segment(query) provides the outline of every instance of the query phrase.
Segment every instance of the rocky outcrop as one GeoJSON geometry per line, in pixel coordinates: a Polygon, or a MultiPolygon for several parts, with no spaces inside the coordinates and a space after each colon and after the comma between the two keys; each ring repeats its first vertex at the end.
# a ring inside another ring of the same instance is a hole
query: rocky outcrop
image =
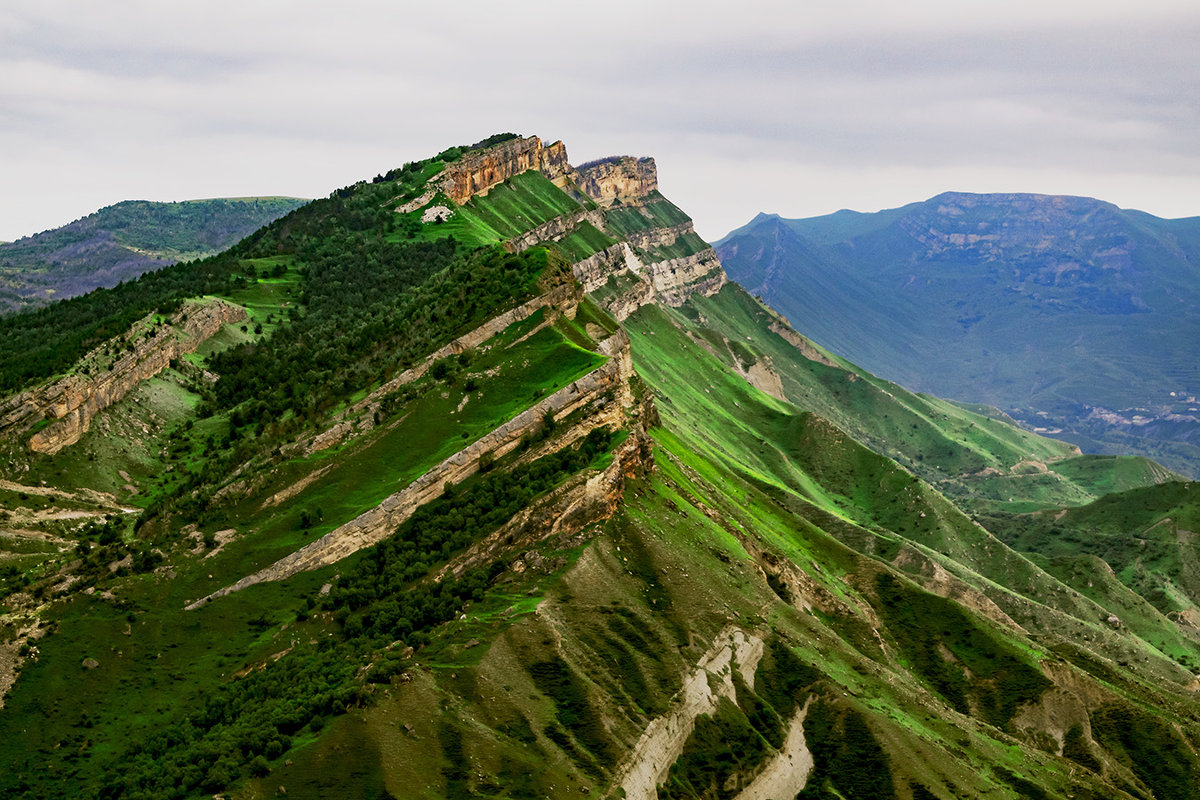
{"type": "Polygon", "coordinates": [[[636,158],[629,156],[616,156],[588,163],[577,168],[577,182],[581,189],[590,197],[602,206],[609,206],[618,201],[627,204],[636,204],[658,188],[656,166],[654,158],[636,158]]]}
{"type": "Polygon", "coordinates": [[[603,304],[606,311],[618,322],[622,322],[639,309],[644,306],[655,302],[656,296],[653,287],[648,281],[638,280],[632,287],[603,304]]]}
{"type": "MultiPolygon", "coordinates": [[[[245,309],[220,300],[187,305],[172,317],[168,326],[151,325],[151,317],[139,321],[119,342],[127,351],[95,376],[75,373],[10,398],[0,406],[0,437],[19,437],[37,428],[28,441],[29,448],[40,453],[53,454],[79,440],[90,428],[91,422],[100,411],[120,400],[141,381],[152,377],[167,367],[172,360],[194,351],[225,324],[246,320],[245,309]]],[[[83,358],[80,363],[95,365],[103,362],[107,343],[83,358]]]]}
{"type": "Polygon", "coordinates": [[[810,341],[799,334],[788,324],[781,319],[771,321],[770,330],[778,335],[794,347],[806,358],[812,361],[835,367],[839,366],[827,355],[815,347],[810,341]]]}
{"type": "Polygon", "coordinates": [[[467,153],[459,161],[449,164],[438,178],[442,191],[459,206],[471,198],[512,177],[528,170],[538,170],[552,180],[563,180],[571,171],[564,144],[560,141],[547,146],[542,145],[540,138],[535,136],[512,139],[484,149],[467,153]]]}
{"type": "MultiPolygon", "coordinates": [[[[641,426],[636,426],[629,437],[615,449],[611,463],[601,472],[578,476],[520,512],[510,521],[443,567],[435,577],[436,581],[448,574],[460,575],[466,570],[479,565],[494,563],[514,549],[525,550],[552,536],[572,536],[591,524],[607,519],[618,509],[623,498],[626,480],[652,469],[652,441],[641,426]]],[[[578,428],[580,436],[597,426],[596,422],[615,423],[597,416],[578,428]]],[[[517,572],[523,572],[530,558],[513,560],[512,568],[517,572]]],[[[556,442],[557,447],[568,446],[556,442]]]]}
{"type": "Polygon", "coordinates": [[[402,214],[410,213],[419,209],[423,208],[431,202],[436,194],[436,188],[429,188],[417,197],[399,206],[395,210],[396,212],[402,214]]]}
{"type": "Polygon", "coordinates": [[[690,675],[677,695],[672,709],[650,723],[619,770],[619,779],[615,782],[628,800],[654,800],[658,797],[657,786],[666,780],[670,769],[681,753],[694,728],[696,717],[714,713],[721,698],[737,703],[737,694],[733,679],[733,669],[738,670],[748,686],[753,687],[758,664],[763,652],[763,640],[736,628],[728,628],[721,633],[690,675]]]}
{"type": "Polygon", "coordinates": [[[504,246],[510,252],[518,252],[541,242],[556,241],[572,231],[582,222],[588,222],[600,230],[604,230],[604,218],[601,212],[594,210],[586,210],[558,216],[506,242],[504,246]]]}
{"type": "Polygon", "coordinates": [[[666,260],[645,265],[645,273],[660,300],[668,305],[679,306],[694,294],[713,295],[727,282],[727,276],[714,250],[708,248],[702,252],[680,258],[666,260]]]}
{"type": "Polygon", "coordinates": [[[601,366],[521,413],[437,465],[404,489],[386,498],[382,503],[268,567],[189,605],[189,609],[196,608],[211,600],[260,582],[283,579],[300,572],[331,564],[386,538],[419,507],[441,495],[447,483],[458,484],[478,471],[481,458],[486,454],[493,458],[500,458],[517,448],[523,437],[540,429],[544,417],[549,413],[556,421],[592,404],[599,407],[610,402],[605,395],[628,396],[628,381],[633,372],[627,333],[620,330],[600,345],[599,351],[611,357],[601,366]]]}
{"type": "Polygon", "coordinates": [[[622,242],[572,265],[572,271],[588,293],[595,293],[615,278],[619,287],[616,294],[602,299],[592,294],[598,303],[618,321],[622,321],[639,308],[655,301],[677,307],[697,293],[711,297],[725,285],[727,277],[714,251],[710,248],[690,256],[643,264],[627,243],[622,242]]]}
{"type": "Polygon", "coordinates": [[[693,222],[689,221],[674,226],[654,228],[646,230],[633,232],[626,237],[630,244],[644,251],[659,247],[672,246],[680,236],[695,232],[693,222]]]}
{"type": "Polygon", "coordinates": [[[806,743],[804,725],[812,697],[811,695],[789,723],[785,739],[775,756],[767,764],[763,771],[754,778],[753,782],[738,794],[734,800],[772,800],[776,798],[796,797],[805,787],[815,765],[814,758],[806,743]]]}
{"type": "Polygon", "coordinates": [[[592,292],[605,284],[612,275],[627,268],[626,257],[628,246],[624,243],[617,243],[572,265],[572,270],[575,277],[582,285],[585,292],[592,292]]]}

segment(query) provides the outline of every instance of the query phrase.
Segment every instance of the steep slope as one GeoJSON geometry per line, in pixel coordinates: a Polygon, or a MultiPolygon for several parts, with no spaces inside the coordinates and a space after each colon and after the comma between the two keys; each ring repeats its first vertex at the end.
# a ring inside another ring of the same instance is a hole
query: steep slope
{"type": "MultiPolygon", "coordinates": [[[[1196,678],[1184,665],[1200,662],[1200,634],[1177,614],[1126,612],[1140,598],[1096,564],[1065,571],[1011,549],[962,508],[1024,522],[1011,512],[1096,501],[1102,489],[1172,477],[1138,462],[1076,456],[1070,447],[885,382],[815,346],[733,284],[680,210],[659,194],[652,160],[621,157],[572,168],[562,144],[503,134],[347,187],[280,220],[185,276],[176,267],[142,280],[146,293],[108,292],[104,315],[76,300],[50,307],[17,333],[60,324],[78,363],[56,370],[50,357],[22,367],[29,394],[156,346],[144,325],[180,326],[196,285],[244,313],[98,411],[78,439],[49,454],[28,445],[59,418],[36,406],[6,433],[0,679],[10,685],[0,712],[0,789],[9,797],[565,798],[994,797],[1192,798],[1200,785],[1196,678]],[[134,325],[103,347],[82,347],[94,331],[130,317],[134,325]]],[[[1170,483],[1146,489],[1176,497],[1173,518],[1194,500],[1170,483]]]]}
{"type": "Polygon", "coordinates": [[[171,203],[129,200],[111,205],[69,224],[9,243],[0,243],[0,314],[82,294],[99,287],[109,287],[172,263],[210,256],[308,201],[281,197],[242,198],[199,200],[171,203]]]}
{"type": "Polygon", "coordinates": [[[763,214],[722,241],[718,249],[733,278],[786,315],[799,330],[869,370],[917,390],[1002,408],[1035,429],[1078,444],[1092,452],[1140,452],[1188,474],[1196,474],[1198,416],[1194,373],[1200,251],[1200,220],[1164,220],[1087,198],[947,193],[923,202],[871,215],[845,211],[824,217],[793,221],[763,214]]]}

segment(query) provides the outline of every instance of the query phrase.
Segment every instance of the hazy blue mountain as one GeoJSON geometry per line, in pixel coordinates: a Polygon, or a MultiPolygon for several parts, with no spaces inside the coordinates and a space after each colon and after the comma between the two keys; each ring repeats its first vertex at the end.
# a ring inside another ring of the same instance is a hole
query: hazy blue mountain
{"type": "Polygon", "coordinates": [[[784,314],[802,333],[870,370],[916,390],[999,407],[1035,427],[1100,452],[1145,452],[1173,467],[1196,474],[1200,449],[1200,374],[1200,218],[1168,220],[1089,198],[1015,194],[943,194],[924,202],[871,214],[846,211],[798,221],[762,214],[718,243],[717,249],[731,277],[784,314]]]}

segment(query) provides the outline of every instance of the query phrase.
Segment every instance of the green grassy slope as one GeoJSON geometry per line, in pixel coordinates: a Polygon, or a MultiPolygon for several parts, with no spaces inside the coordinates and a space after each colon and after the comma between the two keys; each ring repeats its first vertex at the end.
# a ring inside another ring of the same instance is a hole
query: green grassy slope
{"type": "MultiPolygon", "coordinates": [[[[424,227],[422,236],[429,238],[452,236],[470,246],[502,241],[517,236],[561,215],[582,210],[582,206],[536,171],[526,171],[493,188],[486,194],[473,197],[460,207],[456,207],[445,222],[424,227]]],[[[415,220],[421,217],[422,211],[418,210],[404,216],[415,220]]]]}
{"type": "Polygon", "coordinates": [[[1014,548],[1052,558],[1071,559],[1088,556],[1101,559],[1115,578],[1153,606],[1159,613],[1183,617],[1191,625],[1200,620],[1200,564],[1196,556],[1195,530],[1200,529],[1200,489],[1193,482],[1176,482],[1113,493],[1083,507],[1033,515],[999,517],[991,524],[1014,548]]]}
{"type": "Polygon", "coordinates": [[[871,448],[901,464],[969,507],[1026,509],[1089,502],[1119,484],[1144,485],[1170,479],[1171,473],[1144,460],[1078,456],[1070,446],[1045,438],[928,395],[918,395],[876,377],[806,341],[736,285],[729,285],[713,298],[695,297],[684,309],[688,334],[729,366],[746,371],[761,370],[776,377],[782,396],[799,407],[816,411],[871,448]]]}
{"type": "MultiPolygon", "coordinates": [[[[697,797],[744,788],[781,747],[785,725],[801,707],[808,709],[803,728],[818,766],[804,796],[983,796],[1188,797],[1198,764],[1171,724],[1188,724],[1187,674],[1129,634],[1106,630],[1093,606],[977,528],[971,543],[968,522],[934,492],[820,419],[755,390],[685,333],[687,315],[647,306],[628,321],[637,366],[664,419],[655,436],[655,470],[631,483],[619,514],[579,539],[552,540],[521,562],[545,566],[501,573],[488,596],[438,632],[405,673],[366,708],[338,718],[250,787],[250,796],[267,796],[283,785],[295,796],[383,794],[412,798],[530,797],[582,790],[598,794],[621,776],[615,766],[653,720],[671,709],[682,679],[720,633],[731,625],[768,639],[752,683],[736,681],[736,696],[699,719],[669,768],[658,796],[697,797]],[[1077,733],[1063,754],[1030,717],[1050,686],[1045,674],[1068,678],[1093,698],[1077,719],[1094,720],[1095,739],[1077,733]],[[1132,719],[1178,758],[1166,766],[1122,737],[1113,720],[1132,719]],[[977,598],[990,597],[1020,616],[1021,629],[977,598]],[[1118,659],[1150,662],[1123,675],[1103,665],[1118,659]],[[954,573],[950,585],[931,580],[931,561],[954,573]],[[350,768],[329,770],[347,749],[356,753],[350,768]]],[[[1160,635],[1173,624],[1163,617],[1138,633],[1160,635]]]]}

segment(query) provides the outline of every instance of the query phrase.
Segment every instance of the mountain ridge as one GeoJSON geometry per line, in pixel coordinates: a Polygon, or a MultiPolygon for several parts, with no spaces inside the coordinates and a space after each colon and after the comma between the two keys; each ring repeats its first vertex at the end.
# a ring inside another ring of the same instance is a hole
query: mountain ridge
{"type": "MultiPolygon", "coordinates": [[[[219,256],[145,275],[132,289],[103,290],[7,323],[14,335],[54,325],[69,353],[117,364],[150,341],[175,337],[200,296],[244,312],[97,411],[88,430],[53,454],[30,449],[28,439],[55,423],[56,408],[0,437],[0,684],[0,789],[14,797],[202,797],[527,798],[581,796],[664,798],[1195,797],[1200,776],[1195,679],[1200,653],[1192,570],[1174,570],[1168,549],[1135,580],[1119,581],[1101,551],[1061,566],[1043,546],[1042,521],[1087,525],[1110,489],[1134,490],[1130,526],[1158,525],[1163,511],[1186,521],[1196,501],[1177,477],[1142,459],[1097,457],[877,377],[813,343],[726,277],[715,254],[650,180],[652,160],[604,159],[588,194],[558,142],[552,174],[506,166],[542,164],[540,139],[504,134],[351,184],[270,224],[219,256]],[[1035,549],[1025,556],[996,537],[988,524],[1035,549]],[[1165,613],[1143,596],[1158,588],[1173,598],[1165,613]],[[281,563],[289,568],[224,591],[281,563]]],[[[0,375],[28,392],[88,365],[62,357],[29,365],[0,340],[0,375]]]]}

